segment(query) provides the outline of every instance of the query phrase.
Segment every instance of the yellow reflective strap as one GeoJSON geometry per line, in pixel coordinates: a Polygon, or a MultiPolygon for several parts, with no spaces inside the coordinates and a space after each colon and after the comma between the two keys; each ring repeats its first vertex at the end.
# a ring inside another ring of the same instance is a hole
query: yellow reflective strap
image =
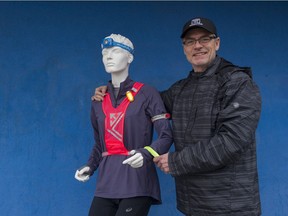
{"type": "Polygon", "coordinates": [[[154,149],[149,146],[145,146],[144,149],[145,149],[154,157],[158,157],[159,155],[154,149]]]}

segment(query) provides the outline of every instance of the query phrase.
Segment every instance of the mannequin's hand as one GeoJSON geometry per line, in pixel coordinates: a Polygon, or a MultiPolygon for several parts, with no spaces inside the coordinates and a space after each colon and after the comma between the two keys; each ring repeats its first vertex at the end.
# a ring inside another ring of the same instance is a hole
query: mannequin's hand
{"type": "Polygon", "coordinates": [[[89,173],[90,175],[90,167],[86,166],[80,168],[76,171],[75,176],[75,177],[78,181],[85,182],[89,180],[90,176],[89,173]]]}
{"type": "Polygon", "coordinates": [[[91,98],[92,101],[103,101],[105,95],[107,91],[107,86],[101,86],[95,89],[95,93],[94,94],[91,98]]]}
{"type": "Polygon", "coordinates": [[[129,153],[129,155],[133,155],[132,156],[122,162],[122,164],[128,164],[133,168],[139,168],[143,166],[143,157],[141,153],[140,152],[136,152],[136,150],[131,150],[129,153]]]}

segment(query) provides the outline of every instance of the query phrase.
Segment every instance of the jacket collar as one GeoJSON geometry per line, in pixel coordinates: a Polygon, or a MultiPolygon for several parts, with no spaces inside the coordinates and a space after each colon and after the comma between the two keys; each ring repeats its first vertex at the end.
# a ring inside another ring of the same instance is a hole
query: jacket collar
{"type": "MultiPolygon", "coordinates": [[[[120,83],[120,87],[118,95],[117,99],[118,98],[123,98],[121,97],[126,96],[126,92],[132,89],[134,82],[129,76],[128,76],[125,81],[124,81],[120,83]]],[[[107,85],[108,86],[108,90],[107,91],[111,94],[109,95],[113,95],[112,97],[114,98],[114,94],[113,92],[114,88],[112,84],[112,81],[110,80],[107,85]]]]}
{"type": "Polygon", "coordinates": [[[220,58],[217,54],[215,58],[210,65],[204,72],[200,73],[195,73],[194,70],[191,71],[189,75],[192,79],[192,77],[197,78],[195,77],[200,78],[210,76],[216,73],[216,69],[217,69],[221,61],[221,56],[220,58]]]}

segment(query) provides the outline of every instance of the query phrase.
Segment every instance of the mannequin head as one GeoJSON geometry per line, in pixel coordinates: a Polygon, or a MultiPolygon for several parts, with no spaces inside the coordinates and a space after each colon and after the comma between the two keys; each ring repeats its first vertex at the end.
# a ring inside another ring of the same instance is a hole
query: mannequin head
{"type": "Polygon", "coordinates": [[[104,65],[106,72],[111,74],[112,79],[112,83],[115,87],[119,87],[121,82],[123,82],[127,77],[129,73],[129,68],[130,64],[133,60],[133,53],[134,47],[131,41],[127,38],[119,34],[112,34],[109,36],[105,37],[101,45],[102,47],[102,61],[104,65]]]}

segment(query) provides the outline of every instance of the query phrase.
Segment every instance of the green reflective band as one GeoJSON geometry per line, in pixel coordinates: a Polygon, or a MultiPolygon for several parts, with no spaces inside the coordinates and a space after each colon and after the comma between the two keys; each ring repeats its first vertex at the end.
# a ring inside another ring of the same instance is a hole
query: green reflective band
{"type": "Polygon", "coordinates": [[[149,146],[145,146],[144,149],[145,149],[154,157],[158,157],[159,155],[154,149],[149,146]]]}

